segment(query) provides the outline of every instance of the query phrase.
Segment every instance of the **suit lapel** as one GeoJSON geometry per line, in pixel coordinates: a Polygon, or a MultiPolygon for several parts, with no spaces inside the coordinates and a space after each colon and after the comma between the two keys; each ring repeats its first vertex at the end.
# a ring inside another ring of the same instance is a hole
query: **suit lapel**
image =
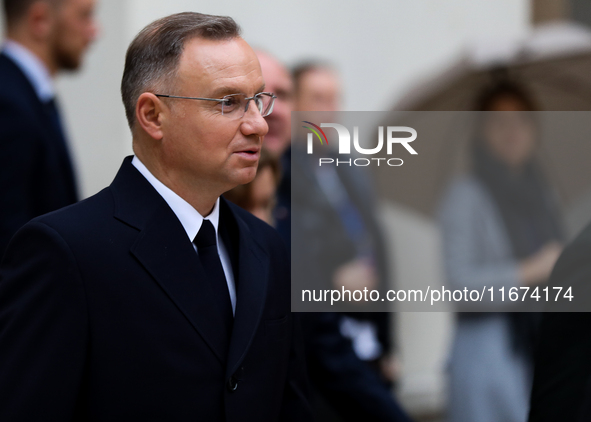
{"type": "Polygon", "coordinates": [[[114,194],[116,206],[115,217],[140,230],[137,240],[131,248],[131,252],[151,275],[210,347],[221,363],[225,365],[229,342],[229,338],[225,335],[221,316],[212,299],[212,293],[204,271],[193,248],[192,244],[177,217],[164,200],[132,165],[128,156],[111,187],[114,194]]]}
{"type": "Polygon", "coordinates": [[[206,274],[198,259],[196,254],[180,223],[169,208],[163,206],[154,216],[153,224],[146,227],[140,234],[131,251],[153,277],[209,345],[222,363],[225,363],[229,340],[225,332],[219,309],[217,309],[206,274]]]}
{"type": "Polygon", "coordinates": [[[163,199],[131,163],[131,157],[127,157],[111,187],[115,203],[115,217],[140,231],[131,252],[154,279],[201,336],[221,362],[226,364],[228,376],[234,373],[242,361],[260,324],[266,298],[269,268],[269,256],[254,239],[249,227],[222,197],[220,218],[227,231],[221,233],[230,253],[237,291],[237,303],[232,334],[229,339],[225,336],[221,317],[212,296],[208,283],[204,282],[206,276],[191,243],[176,216],[163,199]]]}
{"type": "Polygon", "coordinates": [[[269,257],[254,239],[247,224],[232,210],[222,197],[222,217],[226,222],[231,218],[236,223],[235,227],[238,231],[238,261],[237,266],[239,270],[234,272],[237,289],[237,300],[234,324],[230,344],[227,369],[227,377],[234,374],[242,361],[259,326],[266,299],[269,268],[269,257]]]}

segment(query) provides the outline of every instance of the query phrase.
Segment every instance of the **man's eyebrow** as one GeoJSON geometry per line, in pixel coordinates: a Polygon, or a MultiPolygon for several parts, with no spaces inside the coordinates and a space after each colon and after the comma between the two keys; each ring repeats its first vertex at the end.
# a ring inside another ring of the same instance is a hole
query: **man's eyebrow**
{"type": "MultiPolygon", "coordinates": [[[[225,86],[215,90],[211,95],[212,98],[221,98],[224,96],[234,94],[243,93],[239,88],[233,87],[229,87],[225,86]]],[[[265,84],[263,84],[254,94],[258,93],[263,92],[265,88],[265,84]]]]}

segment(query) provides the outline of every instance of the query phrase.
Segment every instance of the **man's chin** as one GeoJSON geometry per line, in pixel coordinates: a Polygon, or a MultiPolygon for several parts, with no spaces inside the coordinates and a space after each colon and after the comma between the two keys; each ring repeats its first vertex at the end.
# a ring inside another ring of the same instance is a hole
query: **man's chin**
{"type": "Polygon", "coordinates": [[[234,186],[232,188],[236,186],[241,185],[247,184],[253,181],[256,176],[257,166],[253,166],[251,167],[243,168],[238,172],[234,176],[232,181],[234,186]]]}

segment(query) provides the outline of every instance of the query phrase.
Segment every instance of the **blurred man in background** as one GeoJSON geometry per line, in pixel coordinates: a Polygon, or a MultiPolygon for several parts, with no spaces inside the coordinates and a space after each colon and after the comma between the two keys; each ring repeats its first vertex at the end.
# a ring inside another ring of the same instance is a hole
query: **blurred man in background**
{"type": "Polygon", "coordinates": [[[335,112],[341,110],[342,96],[341,82],[337,71],[328,64],[320,62],[310,61],[312,62],[305,62],[295,67],[293,74],[296,92],[296,111],[312,111],[335,112]]]}
{"type": "MultiPolygon", "coordinates": [[[[371,369],[369,365],[358,358],[353,349],[351,341],[341,333],[340,326],[344,317],[336,313],[302,313],[302,318],[309,375],[315,393],[313,399],[317,419],[322,421],[341,420],[354,422],[363,420],[380,421],[409,421],[407,417],[395,401],[389,388],[383,378],[371,369]]],[[[275,220],[281,234],[289,245],[290,241],[291,174],[291,112],[294,106],[293,82],[286,68],[266,52],[257,52],[267,89],[277,95],[273,113],[265,119],[270,127],[263,144],[274,156],[282,157],[283,174],[278,193],[278,205],[275,211],[275,220]]]]}
{"type": "MultiPolygon", "coordinates": [[[[303,155],[298,162],[307,168],[302,173],[309,177],[297,177],[298,190],[316,198],[310,206],[321,220],[322,233],[304,232],[303,237],[308,236],[321,243],[319,250],[335,254],[334,264],[329,270],[331,285],[326,288],[353,290],[363,286],[372,289],[388,284],[388,271],[385,253],[385,245],[375,211],[375,198],[372,193],[371,181],[361,168],[342,166],[312,166],[308,155],[303,155]]],[[[360,359],[369,363],[390,383],[394,379],[389,358],[391,349],[389,313],[364,313],[356,312],[341,318],[340,331],[352,341],[354,350],[360,359]]],[[[340,77],[334,68],[327,64],[319,62],[308,62],[297,66],[294,71],[295,99],[295,110],[336,114],[332,118],[322,115],[330,121],[337,121],[336,113],[341,109],[342,94],[340,77]]],[[[311,258],[308,253],[302,253],[302,260],[309,263],[311,258]]],[[[294,220],[294,226],[305,223],[298,218],[294,220]]],[[[328,256],[321,259],[325,262],[329,261],[328,256]]]]}
{"type": "Polygon", "coordinates": [[[6,39],[0,54],[0,199],[0,258],[11,237],[18,229],[32,218],[76,202],[78,198],[74,171],[56,99],[54,79],[61,71],[75,71],[81,66],[84,54],[97,35],[97,27],[94,16],[96,0],[4,0],[6,39]]]}
{"type": "Polygon", "coordinates": [[[287,69],[272,56],[262,51],[258,51],[257,53],[268,89],[277,96],[273,113],[266,118],[269,128],[269,132],[265,137],[264,148],[279,161],[282,175],[277,189],[276,202],[273,218],[277,229],[290,249],[291,225],[291,150],[290,146],[291,138],[291,113],[293,109],[293,84],[291,76],[287,69]]]}
{"type": "Polygon", "coordinates": [[[265,137],[264,142],[264,147],[273,157],[278,158],[282,157],[289,148],[291,136],[291,113],[293,109],[293,84],[291,76],[287,69],[273,57],[264,51],[260,50],[256,52],[262,69],[266,84],[266,88],[277,96],[272,113],[265,118],[269,127],[269,131],[265,137]]]}

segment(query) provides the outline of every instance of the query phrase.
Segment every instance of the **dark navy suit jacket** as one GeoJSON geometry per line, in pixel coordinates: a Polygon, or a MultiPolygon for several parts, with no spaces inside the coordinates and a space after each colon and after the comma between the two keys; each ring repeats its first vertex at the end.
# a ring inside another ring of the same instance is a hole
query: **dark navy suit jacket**
{"type": "Polygon", "coordinates": [[[0,269],[0,418],[4,421],[201,421],[306,421],[311,420],[305,385],[305,368],[298,338],[298,326],[290,312],[290,259],[280,237],[272,228],[241,209],[220,199],[220,233],[230,253],[237,289],[237,303],[232,335],[224,335],[222,315],[212,299],[202,266],[182,226],[169,206],[131,163],[128,156],[111,186],[82,202],[38,218],[25,225],[12,240],[0,269]]]}
{"type": "Polygon", "coordinates": [[[10,239],[19,228],[34,217],[74,203],[77,199],[75,184],[70,160],[61,131],[54,126],[46,106],[42,104],[28,79],[12,60],[4,54],[0,54],[0,258],[10,239]]]}
{"type": "Polygon", "coordinates": [[[591,316],[589,312],[591,300],[591,223],[565,248],[555,266],[549,281],[549,288],[554,294],[546,305],[547,312],[543,315],[540,337],[536,352],[534,376],[530,406],[529,422],[545,422],[562,421],[585,422],[591,420],[591,316]],[[563,299],[556,301],[557,291],[554,287],[562,287],[563,294],[570,287],[577,305],[563,299]],[[587,312],[559,312],[557,311],[582,310],[586,308],[587,312]]]}
{"type": "MultiPolygon", "coordinates": [[[[311,384],[314,390],[321,395],[344,421],[374,421],[409,422],[409,418],[395,400],[390,390],[374,369],[357,357],[350,341],[340,333],[341,314],[328,312],[308,312],[301,314],[311,384]]],[[[331,280],[334,270],[348,260],[355,258],[355,245],[346,235],[339,218],[312,176],[313,170],[309,165],[307,155],[294,147],[288,154],[290,168],[283,183],[279,203],[293,213],[284,222],[282,234],[290,236],[294,274],[308,281],[313,288],[331,288],[327,280],[331,280]],[[289,231],[290,222],[295,228],[293,232],[289,231]],[[325,262],[321,266],[317,260],[325,262]],[[317,269],[328,270],[323,273],[317,269]],[[329,261],[332,265],[323,265],[329,261]]],[[[368,186],[362,183],[356,184],[353,176],[358,176],[357,172],[339,174],[349,193],[362,214],[375,242],[376,259],[383,286],[387,283],[387,265],[383,238],[380,232],[368,186]]],[[[363,317],[376,323],[379,337],[386,352],[390,346],[389,335],[389,315],[385,313],[365,313],[363,317]]]]}

